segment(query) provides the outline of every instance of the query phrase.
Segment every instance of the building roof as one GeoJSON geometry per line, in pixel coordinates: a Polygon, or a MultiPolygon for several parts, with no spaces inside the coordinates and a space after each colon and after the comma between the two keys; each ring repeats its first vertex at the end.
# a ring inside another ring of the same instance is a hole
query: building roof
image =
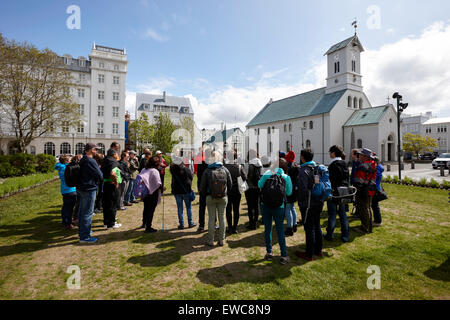
{"type": "Polygon", "coordinates": [[[361,125],[376,124],[380,122],[384,114],[392,105],[387,105],[383,106],[376,107],[363,109],[355,111],[352,115],[347,121],[344,125],[344,127],[357,126],[361,125]]]}
{"type": "Polygon", "coordinates": [[[355,41],[355,45],[357,45],[360,47],[361,53],[362,51],[363,53],[364,49],[357,36],[358,35],[353,35],[353,36],[338,43],[330,47],[330,49],[323,55],[327,55],[337,51],[348,46],[354,39],[355,41]]]}
{"type": "Polygon", "coordinates": [[[190,112],[188,113],[193,113],[193,109],[190,102],[189,98],[182,97],[170,96],[166,95],[165,100],[163,100],[163,95],[146,94],[142,93],[136,93],[136,103],[139,103],[138,111],[145,111],[145,104],[156,105],[168,106],[185,107],[189,107],[190,112]]]}
{"type": "Polygon", "coordinates": [[[247,127],[280,121],[322,114],[330,112],[345,92],[346,89],[325,95],[325,87],[283,99],[269,103],[247,124],[247,127]]]}
{"type": "Polygon", "coordinates": [[[441,124],[446,123],[450,123],[450,117],[446,117],[444,118],[436,118],[430,119],[423,123],[423,125],[441,124]]]}
{"type": "Polygon", "coordinates": [[[225,140],[228,140],[236,131],[240,131],[242,134],[242,130],[239,128],[231,128],[233,129],[221,130],[216,132],[207,140],[206,141],[207,144],[215,142],[223,142],[223,137],[225,134],[225,140]]]}

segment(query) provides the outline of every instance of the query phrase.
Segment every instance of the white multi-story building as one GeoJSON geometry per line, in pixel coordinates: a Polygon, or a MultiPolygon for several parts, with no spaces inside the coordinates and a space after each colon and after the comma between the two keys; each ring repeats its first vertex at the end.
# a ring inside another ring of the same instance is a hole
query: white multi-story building
{"type": "Polygon", "coordinates": [[[403,136],[407,133],[415,134],[416,135],[421,135],[425,133],[422,129],[422,124],[432,118],[432,112],[427,112],[424,114],[412,115],[406,114],[402,114],[401,117],[401,132],[403,136]]]}
{"type": "Polygon", "coordinates": [[[160,112],[168,115],[173,123],[177,126],[181,125],[182,118],[190,117],[194,121],[194,112],[189,99],[184,97],[168,96],[163,91],[163,95],[159,95],[139,93],[136,94],[136,119],[140,118],[141,114],[146,113],[152,125],[158,119],[160,112]]]}
{"type": "Polygon", "coordinates": [[[448,153],[450,150],[450,116],[445,118],[433,118],[423,123],[422,127],[422,131],[424,135],[436,139],[438,142],[438,148],[435,149],[436,152],[441,153],[448,153]]]}
{"type": "MultiPolygon", "coordinates": [[[[27,152],[33,154],[45,153],[53,155],[64,154],[81,154],[87,142],[93,142],[100,146],[103,153],[114,140],[124,147],[125,131],[125,101],[126,91],[125,87],[128,65],[126,51],[122,49],[117,49],[94,44],[88,61],[85,57],[74,58],[67,54],[61,57],[67,69],[72,72],[73,80],[73,86],[71,92],[73,99],[78,105],[79,112],[83,119],[82,123],[76,128],[62,127],[33,140],[27,148],[27,152]]],[[[0,122],[2,139],[0,141],[0,148],[2,153],[15,153],[13,133],[7,123],[0,122]]]]}

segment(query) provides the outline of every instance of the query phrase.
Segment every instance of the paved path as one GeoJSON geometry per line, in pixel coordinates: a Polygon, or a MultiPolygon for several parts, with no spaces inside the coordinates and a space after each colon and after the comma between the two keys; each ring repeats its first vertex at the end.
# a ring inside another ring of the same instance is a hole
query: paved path
{"type": "MultiPolygon", "coordinates": [[[[415,180],[419,180],[425,177],[428,181],[432,178],[439,182],[441,182],[444,180],[450,181],[449,171],[445,169],[445,177],[440,177],[440,170],[433,170],[431,163],[425,164],[415,164],[415,169],[411,171],[411,164],[406,163],[404,167],[406,169],[402,171],[402,178],[407,177],[415,180]]],[[[383,176],[391,175],[391,177],[398,176],[398,165],[391,165],[391,171],[389,172],[387,171],[387,167],[388,166],[384,165],[385,169],[383,176]]]]}

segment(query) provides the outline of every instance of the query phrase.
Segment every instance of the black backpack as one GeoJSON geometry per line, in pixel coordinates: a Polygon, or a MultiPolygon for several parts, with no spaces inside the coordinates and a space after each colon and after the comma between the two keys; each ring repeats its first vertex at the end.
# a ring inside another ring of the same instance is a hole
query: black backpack
{"type": "Polygon", "coordinates": [[[285,181],[282,177],[277,174],[273,174],[271,177],[266,180],[261,192],[262,199],[261,200],[264,204],[270,208],[277,208],[281,207],[284,202],[286,197],[285,192],[285,181]]]}
{"type": "Polygon", "coordinates": [[[64,174],[65,182],[68,187],[78,187],[80,184],[80,167],[79,163],[69,163],[66,167],[64,174]]]}
{"type": "Polygon", "coordinates": [[[210,194],[212,198],[222,198],[226,196],[227,194],[227,173],[224,168],[220,168],[218,169],[212,170],[211,175],[210,194]]]}

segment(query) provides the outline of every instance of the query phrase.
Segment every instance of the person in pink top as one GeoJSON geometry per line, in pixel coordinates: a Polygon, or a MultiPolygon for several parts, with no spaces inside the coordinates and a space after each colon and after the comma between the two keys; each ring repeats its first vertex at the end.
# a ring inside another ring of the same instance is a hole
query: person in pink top
{"type": "Polygon", "coordinates": [[[153,233],[158,231],[152,227],[152,222],[154,214],[156,207],[160,204],[161,200],[161,195],[163,191],[163,187],[158,169],[160,165],[158,156],[150,158],[146,165],[146,167],[141,171],[140,175],[149,192],[143,199],[144,204],[143,217],[143,227],[145,227],[145,233],[153,233]]]}

